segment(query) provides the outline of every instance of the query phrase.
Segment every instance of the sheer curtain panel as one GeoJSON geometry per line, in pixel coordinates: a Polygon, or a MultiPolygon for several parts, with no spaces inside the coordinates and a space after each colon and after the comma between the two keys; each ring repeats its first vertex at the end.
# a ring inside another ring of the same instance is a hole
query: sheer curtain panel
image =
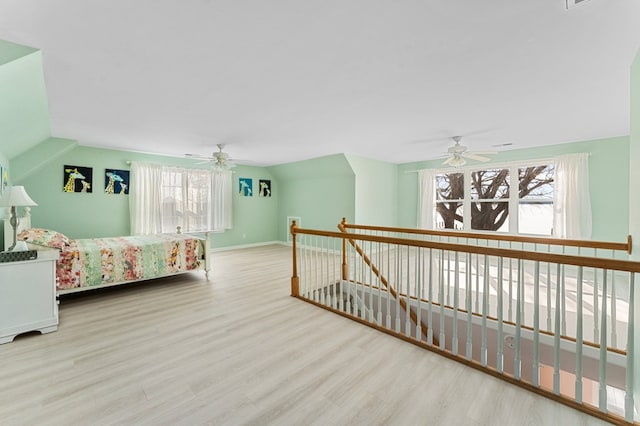
{"type": "Polygon", "coordinates": [[[161,207],[162,203],[161,193],[162,177],[162,166],[150,164],[145,164],[137,162],[131,162],[130,200],[130,226],[132,235],[161,233],[162,229],[161,207]]]}
{"type": "Polygon", "coordinates": [[[434,214],[435,210],[434,205],[435,196],[434,191],[434,185],[435,171],[432,169],[425,169],[418,172],[419,178],[419,193],[417,219],[417,227],[421,229],[434,229],[434,214]]]}
{"type": "Polygon", "coordinates": [[[589,186],[589,153],[562,155],[555,160],[555,182],[554,205],[553,235],[558,238],[577,239],[590,239],[592,230],[592,219],[589,186]]]}
{"type": "Polygon", "coordinates": [[[232,228],[232,171],[224,170],[226,171],[214,171],[211,175],[211,211],[209,216],[210,222],[210,230],[217,231],[222,231],[232,228]]]}

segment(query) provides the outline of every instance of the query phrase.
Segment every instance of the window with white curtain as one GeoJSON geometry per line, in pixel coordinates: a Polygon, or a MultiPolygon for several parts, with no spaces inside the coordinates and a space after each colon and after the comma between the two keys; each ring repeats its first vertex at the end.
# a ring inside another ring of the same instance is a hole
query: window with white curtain
{"type": "Polygon", "coordinates": [[[418,208],[418,227],[425,229],[449,228],[455,229],[491,231],[528,234],[551,235],[562,238],[588,239],[591,235],[591,215],[588,173],[588,154],[569,154],[550,160],[523,164],[513,163],[498,167],[480,167],[441,171],[435,170],[422,170],[419,174],[420,190],[418,208]]]}
{"type": "Polygon", "coordinates": [[[142,234],[175,232],[178,226],[185,232],[220,231],[231,228],[232,222],[232,188],[231,171],[216,171],[153,165],[133,162],[131,169],[130,207],[131,213],[131,234],[142,234]]]}

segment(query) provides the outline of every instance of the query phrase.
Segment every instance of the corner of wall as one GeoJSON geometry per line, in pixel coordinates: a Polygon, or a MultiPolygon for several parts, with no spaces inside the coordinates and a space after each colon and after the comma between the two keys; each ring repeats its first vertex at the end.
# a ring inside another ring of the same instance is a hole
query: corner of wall
{"type": "Polygon", "coordinates": [[[10,164],[13,174],[12,181],[17,183],[21,182],[28,177],[59,157],[78,146],[78,142],[74,140],[55,138],[48,138],[35,146],[11,159],[10,164]]]}

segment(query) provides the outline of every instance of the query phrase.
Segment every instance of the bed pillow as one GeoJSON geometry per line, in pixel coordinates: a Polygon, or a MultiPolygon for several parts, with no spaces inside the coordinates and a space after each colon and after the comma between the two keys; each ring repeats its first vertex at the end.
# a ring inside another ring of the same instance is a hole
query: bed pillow
{"type": "Polygon", "coordinates": [[[39,228],[31,228],[23,231],[17,236],[17,240],[25,241],[30,243],[54,248],[63,249],[67,246],[69,246],[71,241],[68,237],[61,233],[51,230],[39,228]]]}

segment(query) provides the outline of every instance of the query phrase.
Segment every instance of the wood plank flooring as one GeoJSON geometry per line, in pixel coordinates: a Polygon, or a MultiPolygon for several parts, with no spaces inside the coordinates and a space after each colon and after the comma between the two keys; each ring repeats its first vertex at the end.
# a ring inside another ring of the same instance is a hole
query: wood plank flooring
{"type": "Polygon", "coordinates": [[[214,253],[211,282],[199,273],[63,298],[60,307],[60,330],[47,335],[28,334],[0,347],[0,425],[173,425],[177,424],[378,425],[598,425],[601,421],[364,326],[290,297],[291,252],[289,248],[277,245],[214,253]]]}

